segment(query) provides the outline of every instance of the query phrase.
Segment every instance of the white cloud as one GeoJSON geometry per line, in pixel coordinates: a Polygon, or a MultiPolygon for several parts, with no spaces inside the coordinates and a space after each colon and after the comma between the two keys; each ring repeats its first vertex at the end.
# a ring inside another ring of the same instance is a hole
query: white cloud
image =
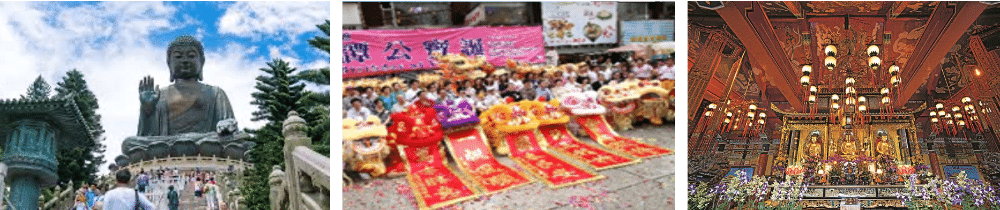
{"type": "Polygon", "coordinates": [[[237,3],[225,5],[226,11],[219,21],[219,32],[223,34],[230,34],[245,37],[258,38],[262,35],[286,35],[294,43],[294,35],[317,30],[315,25],[330,19],[330,2],[235,2],[237,3]]]}
{"type": "MultiPolygon", "coordinates": [[[[0,74],[0,99],[19,98],[38,74],[54,87],[67,70],[75,68],[83,72],[90,88],[98,98],[106,139],[104,143],[107,147],[105,157],[109,164],[121,153],[120,144],[124,138],[136,134],[138,118],[138,81],[146,75],[153,76],[156,84],[162,87],[169,85],[169,73],[166,64],[165,43],[151,43],[149,35],[176,29],[200,22],[191,18],[174,18],[178,10],[172,6],[158,2],[103,2],[69,8],[40,3],[4,2],[0,4],[0,41],[4,49],[0,51],[0,74]]],[[[256,76],[262,74],[258,69],[271,59],[260,55],[259,49],[228,41],[219,51],[206,51],[207,61],[204,68],[204,83],[217,86],[225,90],[228,95],[241,128],[258,128],[264,124],[250,121],[252,111],[257,109],[250,103],[256,76]]],[[[330,61],[310,61],[307,66],[328,65],[330,61]]],[[[197,34],[204,34],[204,30],[199,29],[197,34]]],[[[106,165],[100,169],[106,172],[106,165]]],[[[301,19],[285,20],[291,22],[301,19]]]]}

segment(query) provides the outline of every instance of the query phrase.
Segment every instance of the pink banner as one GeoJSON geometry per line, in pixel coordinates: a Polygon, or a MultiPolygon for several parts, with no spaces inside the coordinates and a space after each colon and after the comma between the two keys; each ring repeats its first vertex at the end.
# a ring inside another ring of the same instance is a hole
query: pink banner
{"type": "Polygon", "coordinates": [[[445,54],[483,55],[492,63],[497,66],[504,65],[508,57],[521,62],[539,63],[544,62],[544,40],[541,26],[531,26],[527,27],[474,27],[439,29],[387,30],[345,30],[343,36],[343,77],[348,78],[384,74],[403,71],[437,68],[437,62],[428,56],[434,52],[445,54]]]}

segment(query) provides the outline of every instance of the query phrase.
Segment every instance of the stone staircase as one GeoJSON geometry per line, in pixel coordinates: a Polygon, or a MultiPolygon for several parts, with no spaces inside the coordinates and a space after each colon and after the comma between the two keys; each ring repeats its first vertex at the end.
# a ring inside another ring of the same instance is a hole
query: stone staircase
{"type": "Polygon", "coordinates": [[[168,187],[169,186],[173,185],[175,189],[180,195],[180,203],[179,210],[208,210],[208,205],[204,197],[201,198],[195,197],[193,182],[186,181],[176,182],[170,182],[168,179],[163,181],[152,181],[151,185],[148,187],[146,195],[157,207],[156,209],[169,210],[167,197],[168,187]]]}

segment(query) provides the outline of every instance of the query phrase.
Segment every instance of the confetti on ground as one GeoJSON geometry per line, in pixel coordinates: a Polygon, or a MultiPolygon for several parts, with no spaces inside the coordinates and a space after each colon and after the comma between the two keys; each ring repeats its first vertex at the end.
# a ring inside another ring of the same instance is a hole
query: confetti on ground
{"type": "MultiPolygon", "coordinates": [[[[607,179],[550,190],[544,183],[537,182],[491,195],[487,195],[441,208],[442,209],[552,209],[562,207],[576,209],[672,209],[673,205],[674,154],[646,160],[638,164],[600,171],[608,177],[607,179]]],[[[344,209],[417,209],[411,189],[403,177],[387,179],[356,180],[355,185],[345,187],[343,195],[344,209]]],[[[621,134],[638,138],[659,138],[653,144],[666,148],[673,148],[674,139],[672,123],[668,125],[662,126],[641,125],[632,130],[620,132],[621,134]]],[[[517,170],[523,170],[506,156],[496,156],[500,162],[517,170]]],[[[584,136],[578,136],[580,140],[590,143],[596,143],[584,136]]]]}

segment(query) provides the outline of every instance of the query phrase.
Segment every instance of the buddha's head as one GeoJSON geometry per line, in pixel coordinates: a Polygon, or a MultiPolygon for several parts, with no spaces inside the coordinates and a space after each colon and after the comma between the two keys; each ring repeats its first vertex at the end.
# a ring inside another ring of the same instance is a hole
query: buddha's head
{"type": "Polygon", "coordinates": [[[178,79],[191,80],[202,80],[202,70],[205,60],[204,50],[202,44],[193,37],[189,36],[179,36],[172,42],[170,44],[167,50],[167,62],[170,69],[170,80],[172,82],[178,79]]]}

